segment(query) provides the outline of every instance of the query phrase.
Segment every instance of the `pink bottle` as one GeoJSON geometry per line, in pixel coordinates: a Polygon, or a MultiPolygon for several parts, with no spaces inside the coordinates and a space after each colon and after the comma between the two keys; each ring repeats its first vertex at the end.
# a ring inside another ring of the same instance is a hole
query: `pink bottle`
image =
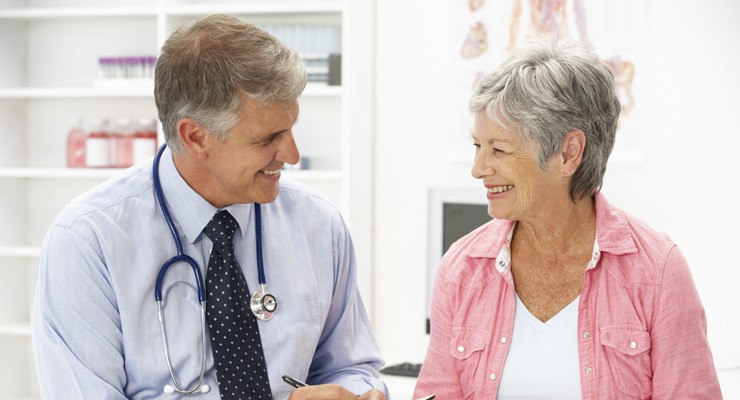
{"type": "Polygon", "coordinates": [[[93,168],[102,168],[110,166],[110,144],[111,136],[108,129],[107,121],[103,120],[97,120],[92,123],[91,130],[86,139],[86,166],[93,168]]]}
{"type": "Polygon", "coordinates": [[[133,128],[130,119],[125,117],[122,117],[117,119],[111,133],[110,149],[111,163],[111,167],[122,168],[126,168],[132,166],[132,144],[133,128]]]}
{"type": "Polygon", "coordinates": [[[155,155],[157,148],[157,143],[156,120],[149,118],[141,118],[138,122],[138,126],[136,131],[133,136],[132,145],[133,163],[135,164],[147,160],[155,155]]]}
{"type": "Polygon", "coordinates": [[[67,136],[67,167],[78,168],[86,166],[86,134],[82,127],[82,121],[80,119],[74,123],[67,136]]]}

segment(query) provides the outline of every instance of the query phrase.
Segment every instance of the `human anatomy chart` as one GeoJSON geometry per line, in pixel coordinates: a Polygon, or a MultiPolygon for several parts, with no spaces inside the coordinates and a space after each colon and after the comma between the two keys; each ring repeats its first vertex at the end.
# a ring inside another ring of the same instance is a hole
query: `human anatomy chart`
{"type": "MultiPolygon", "coordinates": [[[[638,162],[644,159],[644,137],[646,130],[645,112],[647,7],[643,0],[625,0],[619,1],[599,0],[450,0],[454,49],[452,56],[453,85],[450,98],[454,114],[453,134],[462,142],[467,137],[473,120],[467,111],[467,102],[478,79],[497,65],[530,35],[551,35],[557,37],[569,36],[590,43],[615,75],[615,85],[622,107],[615,148],[611,159],[626,162],[638,162]]],[[[462,149],[462,143],[454,147],[462,149]]]]}

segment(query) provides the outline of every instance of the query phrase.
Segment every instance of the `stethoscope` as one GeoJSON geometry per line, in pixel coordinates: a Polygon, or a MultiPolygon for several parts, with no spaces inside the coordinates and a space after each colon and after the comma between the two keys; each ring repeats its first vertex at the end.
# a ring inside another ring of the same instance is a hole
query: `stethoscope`
{"type": "MultiPolygon", "coordinates": [[[[153,161],[153,184],[155,196],[162,210],[166,222],[172,234],[178,254],[166,261],[161,267],[155,285],[155,299],[158,305],[158,314],[166,361],[174,387],[168,384],[164,386],[164,392],[170,394],[175,393],[187,395],[202,393],[207,393],[210,389],[203,381],[205,371],[206,327],[206,296],[202,274],[196,260],[184,253],[181,240],[169,211],[161,186],[159,175],[159,163],[167,144],[161,146],[153,161]],[[172,366],[165,326],[162,295],[162,288],[165,275],[169,267],[181,261],[189,264],[194,273],[201,317],[201,366],[198,380],[194,387],[188,389],[181,387],[175,376],[172,366]]],[[[251,295],[250,302],[250,308],[255,317],[260,320],[266,321],[271,319],[277,307],[277,301],[274,295],[266,292],[265,287],[266,283],[262,253],[261,211],[259,203],[254,203],[258,275],[260,288],[251,295]]]]}

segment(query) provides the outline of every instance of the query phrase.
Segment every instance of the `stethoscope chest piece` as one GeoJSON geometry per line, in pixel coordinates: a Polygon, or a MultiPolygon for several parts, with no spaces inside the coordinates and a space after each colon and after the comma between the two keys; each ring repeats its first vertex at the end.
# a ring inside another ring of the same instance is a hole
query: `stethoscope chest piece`
{"type": "Polygon", "coordinates": [[[264,289],[255,291],[251,296],[250,307],[252,312],[256,318],[265,321],[267,321],[271,319],[277,307],[277,301],[274,295],[265,292],[264,289]]]}

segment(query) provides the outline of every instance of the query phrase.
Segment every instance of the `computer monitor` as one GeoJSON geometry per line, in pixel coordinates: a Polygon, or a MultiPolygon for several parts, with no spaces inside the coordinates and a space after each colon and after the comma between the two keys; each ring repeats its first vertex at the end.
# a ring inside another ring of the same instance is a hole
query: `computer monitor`
{"type": "Polygon", "coordinates": [[[427,281],[426,300],[427,309],[426,322],[426,332],[429,333],[430,329],[429,321],[431,301],[431,296],[437,269],[442,256],[454,242],[478,227],[491,220],[487,210],[488,203],[484,186],[478,187],[434,187],[429,189],[429,218],[428,241],[427,281]]]}

